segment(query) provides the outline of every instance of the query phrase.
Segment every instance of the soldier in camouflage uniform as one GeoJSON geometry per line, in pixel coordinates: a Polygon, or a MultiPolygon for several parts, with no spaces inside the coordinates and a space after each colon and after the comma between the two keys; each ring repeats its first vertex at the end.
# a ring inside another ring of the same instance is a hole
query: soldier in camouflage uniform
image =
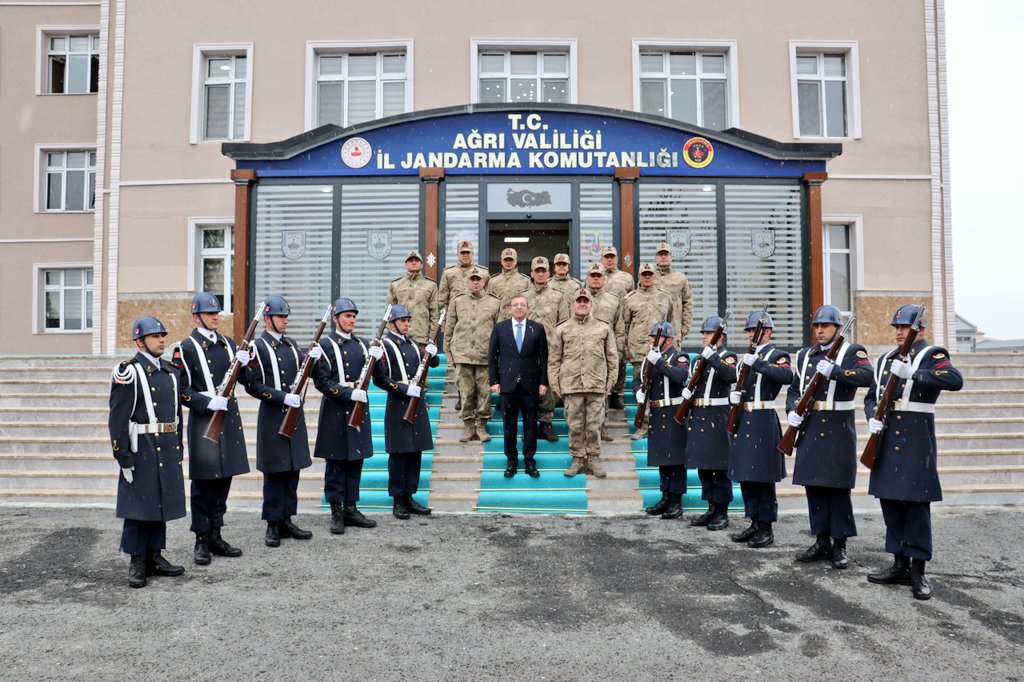
{"type": "Polygon", "coordinates": [[[676,307],[678,324],[675,342],[677,347],[681,347],[683,341],[691,329],[693,313],[693,302],[692,291],[687,276],[681,272],[673,271],[671,245],[666,242],[661,242],[656,248],[655,258],[656,264],[657,284],[672,296],[676,307]]]}
{"type": "MultiPolygon", "coordinates": [[[[676,328],[677,322],[676,315],[677,311],[672,296],[656,285],[657,276],[653,264],[643,263],[639,270],[639,287],[625,296],[622,303],[622,314],[626,332],[626,359],[633,364],[635,371],[649,351],[651,343],[648,332],[659,322],[666,320],[676,328]]],[[[634,432],[633,439],[638,440],[646,437],[647,428],[646,424],[634,432]]]]}
{"type": "Polygon", "coordinates": [[[511,248],[507,248],[502,251],[501,258],[502,272],[492,276],[487,285],[487,291],[500,299],[501,305],[500,321],[510,318],[509,304],[515,295],[522,294],[531,286],[531,279],[517,271],[517,252],[511,248]]]}
{"type": "Polygon", "coordinates": [[[466,279],[471,269],[475,267],[485,271],[485,267],[473,261],[473,247],[471,241],[463,240],[458,243],[457,263],[444,269],[440,277],[438,298],[439,308],[446,308],[453,299],[459,295],[466,292],[466,279]]]}
{"type": "Polygon", "coordinates": [[[559,253],[554,256],[553,262],[554,274],[549,281],[549,285],[563,294],[569,300],[574,296],[577,291],[584,286],[582,282],[571,276],[570,271],[571,262],[567,253],[559,253]]]}
{"type": "Polygon", "coordinates": [[[414,250],[408,253],[405,263],[407,274],[390,281],[385,304],[402,304],[412,315],[412,323],[409,330],[409,337],[421,344],[427,343],[429,335],[437,321],[439,313],[438,300],[438,288],[436,283],[422,274],[423,259],[420,253],[414,250]]]}
{"type": "Polygon", "coordinates": [[[569,448],[574,460],[564,475],[571,477],[588,470],[594,477],[603,478],[606,474],[600,463],[600,444],[599,433],[605,417],[605,398],[614,380],[618,365],[618,354],[613,331],[608,325],[592,316],[592,297],[582,288],[575,296],[570,319],[558,326],[549,347],[549,362],[548,377],[551,387],[564,401],[569,430],[569,448]]]}
{"type": "Polygon", "coordinates": [[[460,416],[464,423],[464,431],[459,441],[465,443],[472,440],[489,441],[486,425],[492,414],[488,376],[488,362],[487,351],[491,328],[498,321],[500,302],[497,297],[484,291],[488,272],[475,265],[469,271],[466,282],[467,292],[453,298],[446,313],[445,336],[448,340],[448,353],[457,366],[457,378],[459,391],[462,401],[460,416]]]}
{"type": "MultiPolygon", "coordinates": [[[[552,288],[549,281],[548,261],[545,257],[539,256],[532,260],[533,285],[524,293],[529,305],[530,317],[543,325],[548,338],[553,338],[556,327],[569,318],[570,313],[568,299],[560,292],[552,288]]],[[[539,400],[538,417],[539,421],[538,435],[550,442],[557,442],[559,438],[552,426],[557,399],[552,392],[548,392],[539,400]]]]}
{"type": "MultiPolygon", "coordinates": [[[[601,252],[601,259],[605,273],[605,286],[606,290],[617,295],[621,300],[636,287],[631,275],[619,269],[617,250],[614,246],[605,246],[601,252]]],[[[609,409],[625,409],[622,400],[622,394],[625,388],[626,372],[626,354],[621,354],[618,374],[609,396],[609,409]]]]}
{"type": "MultiPolygon", "coordinates": [[[[592,263],[587,273],[586,288],[593,300],[592,315],[597,319],[606,323],[612,328],[618,353],[622,358],[625,348],[626,333],[621,313],[621,298],[605,288],[605,269],[600,263],[592,263]]],[[[601,441],[607,441],[614,440],[607,430],[607,414],[601,429],[601,441]]]]}

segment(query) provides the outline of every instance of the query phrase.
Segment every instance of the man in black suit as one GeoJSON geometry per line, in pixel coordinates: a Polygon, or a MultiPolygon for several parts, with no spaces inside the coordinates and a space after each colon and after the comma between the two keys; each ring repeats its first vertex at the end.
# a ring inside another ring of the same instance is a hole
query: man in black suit
{"type": "Polygon", "coordinates": [[[539,400],[547,391],[548,346],[544,325],[527,319],[529,305],[524,295],[516,295],[509,303],[511,319],[497,323],[491,331],[488,355],[488,368],[491,391],[499,394],[504,423],[504,450],[509,463],[504,475],[510,479],[517,473],[518,455],[516,446],[519,414],[522,413],[523,423],[525,472],[534,479],[540,475],[535,462],[537,434],[537,421],[539,400]]]}

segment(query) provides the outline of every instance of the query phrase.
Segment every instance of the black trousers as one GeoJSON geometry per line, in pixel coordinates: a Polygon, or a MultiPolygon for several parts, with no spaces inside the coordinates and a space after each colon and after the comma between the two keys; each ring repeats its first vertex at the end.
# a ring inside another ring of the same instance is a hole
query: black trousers
{"type": "Polygon", "coordinates": [[[197,480],[191,480],[191,494],[190,503],[192,520],[190,530],[197,533],[204,533],[216,529],[222,528],[227,507],[226,503],[232,482],[232,477],[219,479],[197,480]]]}
{"type": "Polygon", "coordinates": [[[262,519],[271,522],[278,522],[297,514],[297,490],[300,477],[300,470],[269,473],[264,471],[263,502],[262,519]]]}
{"type": "Polygon", "coordinates": [[[729,504],[733,499],[732,483],[729,479],[727,470],[698,469],[698,476],[702,486],[702,499],[710,503],[723,504],[729,504]]]}
{"type": "Polygon", "coordinates": [[[827,535],[834,539],[843,539],[856,536],[857,532],[852,506],[851,493],[850,489],[813,486],[806,486],[805,490],[807,498],[811,532],[816,536],[827,535]]]}
{"type": "Polygon", "coordinates": [[[128,519],[124,519],[120,547],[121,551],[132,556],[156,552],[164,549],[166,545],[166,523],[162,521],[143,521],[128,519]]]}
{"type": "Polygon", "coordinates": [[[660,490],[664,493],[668,493],[682,495],[686,494],[687,484],[687,473],[685,465],[663,465],[659,467],[660,483],[660,490]]]}
{"type": "Polygon", "coordinates": [[[414,494],[418,489],[421,467],[422,451],[403,453],[390,453],[388,463],[389,480],[388,492],[391,497],[401,497],[414,494]]]}
{"type": "Polygon", "coordinates": [[[886,538],[885,549],[887,553],[900,554],[926,561],[931,561],[933,551],[930,502],[913,502],[881,499],[880,504],[886,526],[886,538]]]}
{"type": "Polygon", "coordinates": [[[363,459],[351,460],[343,460],[325,459],[324,495],[329,503],[356,503],[359,499],[359,492],[363,463],[363,459]]]}
{"type": "Polygon", "coordinates": [[[745,506],[745,515],[753,521],[765,523],[775,523],[778,518],[778,506],[776,492],[776,484],[772,482],[741,482],[740,484],[745,506]]]}
{"type": "Polygon", "coordinates": [[[503,417],[504,441],[504,452],[510,464],[518,462],[517,440],[518,436],[518,422],[521,413],[523,422],[523,437],[524,441],[523,452],[525,464],[534,464],[537,444],[537,426],[539,395],[535,392],[528,391],[518,382],[513,392],[502,392],[499,397],[499,404],[503,417]]]}

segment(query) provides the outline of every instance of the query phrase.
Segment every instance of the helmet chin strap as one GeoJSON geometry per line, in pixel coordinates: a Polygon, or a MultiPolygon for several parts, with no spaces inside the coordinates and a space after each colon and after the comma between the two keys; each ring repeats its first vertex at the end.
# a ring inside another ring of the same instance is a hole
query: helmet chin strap
{"type": "Polygon", "coordinates": [[[158,354],[152,351],[148,345],[147,339],[152,335],[148,335],[139,339],[143,347],[148,354],[152,356],[157,358],[161,357],[162,353],[158,354]]]}
{"type": "Polygon", "coordinates": [[[194,316],[198,319],[200,325],[205,329],[209,331],[215,331],[211,329],[206,324],[202,313],[198,313],[194,316]]]}
{"type": "Polygon", "coordinates": [[[265,316],[269,319],[269,325],[275,333],[283,335],[283,332],[277,328],[277,326],[274,320],[274,316],[272,315],[265,316]]]}

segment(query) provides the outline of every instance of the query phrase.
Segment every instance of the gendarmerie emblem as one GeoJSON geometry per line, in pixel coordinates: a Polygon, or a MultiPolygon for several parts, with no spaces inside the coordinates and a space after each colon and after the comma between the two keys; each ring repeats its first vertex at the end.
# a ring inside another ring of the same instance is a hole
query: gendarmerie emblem
{"type": "Polygon", "coordinates": [[[770,257],[774,254],[776,246],[774,230],[769,227],[763,227],[761,228],[755,228],[751,231],[752,253],[760,258],[765,259],[770,257]]]}
{"type": "Polygon", "coordinates": [[[383,260],[389,256],[392,250],[391,230],[372,229],[367,231],[367,252],[373,258],[379,260],[383,260]]]}
{"type": "Polygon", "coordinates": [[[683,257],[688,256],[692,248],[691,233],[689,228],[670,229],[666,231],[666,240],[672,247],[674,256],[683,257]]]}
{"type": "Polygon", "coordinates": [[[282,232],[282,253],[286,259],[293,260],[297,260],[303,257],[306,251],[306,240],[304,231],[291,230],[282,232]]]}

